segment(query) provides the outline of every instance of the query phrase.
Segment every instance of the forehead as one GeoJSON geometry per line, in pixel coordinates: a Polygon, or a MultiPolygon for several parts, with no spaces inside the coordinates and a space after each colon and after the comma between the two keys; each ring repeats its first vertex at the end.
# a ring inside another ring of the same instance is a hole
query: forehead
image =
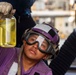
{"type": "Polygon", "coordinates": [[[30,38],[33,37],[39,39],[39,40],[44,39],[45,39],[42,35],[34,34],[33,33],[30,37],[30,38]]]}
{"type": "Polygon", "coordinates": [[[46,40],[44,36],[36,34],[34,34],[30,36],[30,40],[32,38],[36,39],[36,41],[42,41],[40,42],[45,41],[46,43],[46,40]]]}
{"type": "Polygon", "coordinates": [[[31,33],[30,36],[35,37],[39,37],[40,36],[44,38],[47,38],[45,36],[39,33],[31,33]]]}

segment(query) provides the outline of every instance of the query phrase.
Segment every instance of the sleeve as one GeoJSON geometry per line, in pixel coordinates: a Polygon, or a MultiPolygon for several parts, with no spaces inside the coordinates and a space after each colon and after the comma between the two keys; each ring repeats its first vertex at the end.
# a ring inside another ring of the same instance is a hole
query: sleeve
{"type": "Polygon", "coordinates": [[[22,0],[24,1],[20,0],[18,1],[19,3],[18,4],[20,8],[31,8],[31,7],[34,3],[36,0],[22,0]]]}
{"type": "Polygon", "coordinates": [[[54,60],[51,61],[53,62],[51,62],[49,67],[52,69],[53,75],[64,75],[70,67],[70,66],[74,60],[76,56],[76,29],[75,29],[66,40],[62,46],[58,55],[54,60]]]}
{"type": "Polygon", "coordinates": [[[46,75],[53,75],[51,71],[46,75]]]}

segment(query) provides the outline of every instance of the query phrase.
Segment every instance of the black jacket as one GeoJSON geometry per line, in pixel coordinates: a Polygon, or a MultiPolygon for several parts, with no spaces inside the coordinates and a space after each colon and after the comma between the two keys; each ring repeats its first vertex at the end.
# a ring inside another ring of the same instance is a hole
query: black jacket
{"type": "Polygon", "coordinates": [[[67,39],[62,46],[60,50],[60,52],[56,58],[52,61],[49,67],[51,67],[53,72],[53,75],[64,75],[70,67],[70,66],[74,60],[76,56],[76,29],[74,29],[74,30],[67,39]]]}
{"type": "MultiPolygon", "coordinates": [[[[0,3],[2,1],[3,2],[4,1],[4,2],[8,2],[12,4],[13,8],[16,9],[16,13],[15,14],[20,16],[20,15],[25,13],[25,10],[28,8],[28,9],[31,9],[31,6],[33,5],[36,0],[0,0],[0,3]]],[[[30,13],[32,13],[30,12],[30,13]]],[[[31,11],[31,10],[30,10],[31,11]]]]}

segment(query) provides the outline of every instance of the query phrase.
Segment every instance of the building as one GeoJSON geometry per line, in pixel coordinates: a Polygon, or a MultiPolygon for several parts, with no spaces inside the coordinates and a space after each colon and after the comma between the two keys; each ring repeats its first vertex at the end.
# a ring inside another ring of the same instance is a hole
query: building
{"type": "Polygon", "coordinates": [[[75,13],[72,7],[73,2],[75,1],[73,0],[36,0],[36,1],[33,6],[32,9],[32,15],[33,17],[36,22],[37,23],[41,23],[45,21],[47,23],[51,23],[59,30],[59,34],[62,39],[64,38],[68,38],[66,37],[72,32],[74,27],[75,27],[75,23],[74,19],[75,17],[75,13]],[[70,4],[71,2],[72,4],[70,4]]]}

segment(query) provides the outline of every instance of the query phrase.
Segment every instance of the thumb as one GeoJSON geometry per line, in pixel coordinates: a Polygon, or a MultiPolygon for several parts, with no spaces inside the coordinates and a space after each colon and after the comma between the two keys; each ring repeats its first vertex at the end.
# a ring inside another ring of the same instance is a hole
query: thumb
{"type": "Polygon", "coordinates": [[[9,13],[12,15],[14,15],[16,11],[16,9],[14,9],[9,13]]]}

